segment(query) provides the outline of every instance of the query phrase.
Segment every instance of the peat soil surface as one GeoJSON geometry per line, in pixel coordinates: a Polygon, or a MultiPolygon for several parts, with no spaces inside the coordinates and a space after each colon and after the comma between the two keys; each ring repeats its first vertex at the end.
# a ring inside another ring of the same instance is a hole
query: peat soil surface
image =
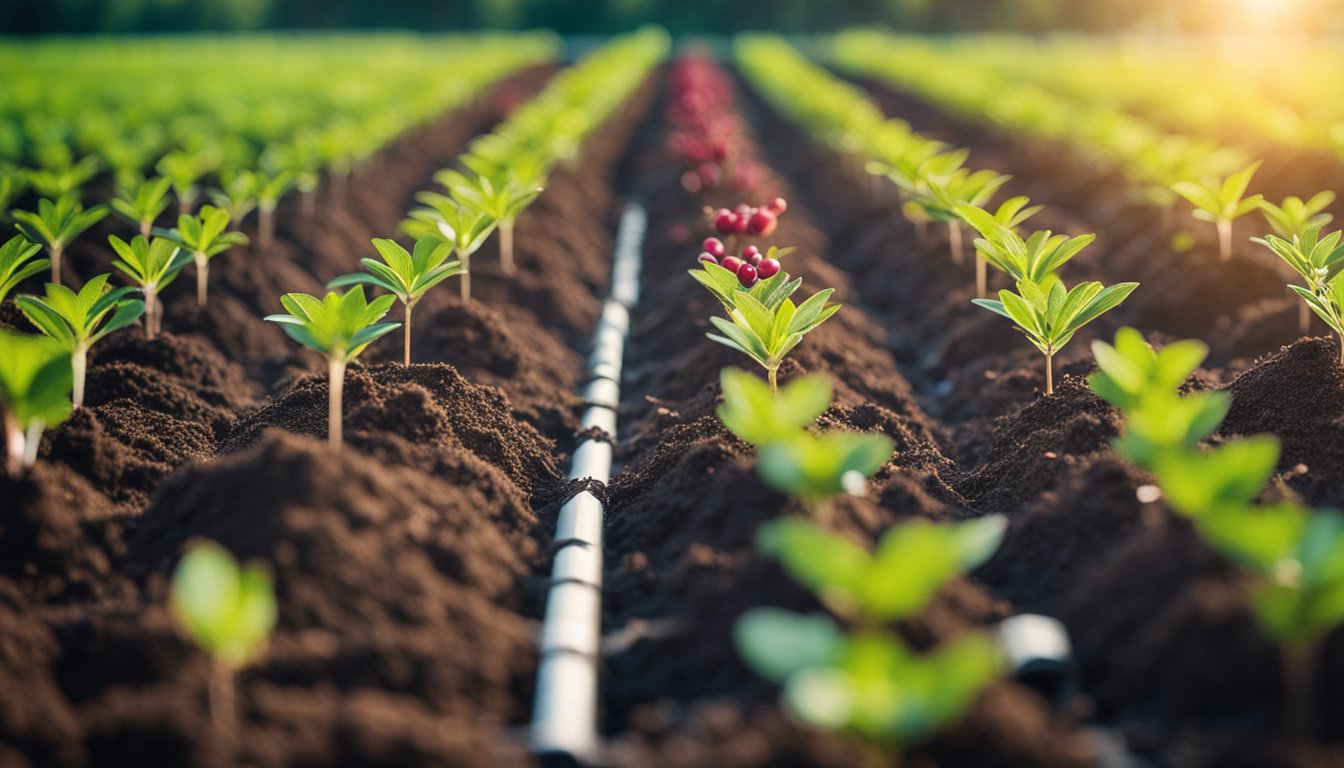
{"type": "MultiPolygon", "coordinates": [[[[189,273],[168,291],[164,335],[148,341],[138,328],[109,337],[96,349],[88,383],[88,406],[45,436],[37,468],[20,479],[0,481],[0,765],[440,765],[489,766],[527,764],[521,726],[527,721],[536,659],[534,646],[555,511],[573,491],[562,470],[579,426],[582,355],[606,291],[618,200],[614,183],[618,162],[648,108],[651,84],[592,136],[574,165],[557,170],[547,190],[518,221],[516,275],[503,275],[492,242],[473,261],[475,301],[463,303],[452,280],[416,306],[413,367],[401,367],[401,335],[389,335],[348,371],[344,405],[346,449],[335,455],[326,447],[327,377],[319,356],[299,349],[261,316],[278,310],[283,291],[321,292],[324,283],[374,253],[368,238],[389,235],[437,169],[451,163],[467,142],[545,84],[553,69],[536,67],[507,79],[455,114],[409,135],[353,175],[341,200],[324,184],[311,219],[296,200],[278,211],[279,236],[269,255],[241,247],[214,259],[208,308],[196,309],[189,273]],[[238,729],[233,734],[214,726],[205,700],[211,667],[166,610],[169,577],[185,549],[202,537],[218,541],[241,558],[260,558],[273,572],[281,614],[266,655],[238,676],[238,729]]],[[[69,280],[108,271],[107,233],[127,234],[109,222],[72,254],[69,280]]],[[[23,326],[23,317],[7,314],[5,324],[23,326]]]]}
{"type": "MultiPolygon", "coordinates": [[[[846,271],[898,368],[913,382],[938,450],[949,459],[935,474],[957,499],[929,510],[900,506],[892,512],[938,515],[1007,514],[1012,522],[1002,550],[972,578],[1008,611],[1044,612],[1065,621],[1076,649],[1078,690],[1058,711],[1116,729],[1131,750],[1159,765],[1224,766],[1338,765],[1342,751],[1283,736],[1279,655],[1253,624],[1246,578],[1215,555],[1163,502],[1139,503],[1135,491],[1151,480],[1125,463],[1107,444],[1120,427],[1117,415],[1089,391],[1083,378],[1092,368],[1087,343],[1124,323],[1141,329],[1156,343],[1188,335],[1209,341],[1217,369],[1197,372],[1188,387],[1227,389],[1233,408],[1217,439],[1270,432],[1283,442],[1283,458],[1268,495],[1295,494],[1313,506],[1344,504],[1344,459],[1336,439],[1344,422],[1344,379],[1335,338],[1297,338],[1295,305],[1276,309],[1283,280],[1258,255],[1239,252],[1232,265],[1218,265],[1206,242],[1190,254],[1176,254],[1150,234],[1142,211],[1126,207],[1124,185],[1056,152],[1008,143],[885,90],[877,89],[880,104],[922,132],[972,148],[971,165],[1015,173],[1005,192],[1053,205],[1032,224],[1061,231],[1098,233],[1098,243],[1067,266],[1066,280],[1141,281],[1131,300],[1078,336],[1062,357],[1065,376],[1052,397],[1041,394],[1041,358],[1000,318],[971,305],[971,266],[953,267],[939,233],[923,241],[889,196],[856,163],[816,144],[754,97],[745,103],[772,161],[795,185],[800,219],[811,215],[825,240],[830,267],[846,271]]],[[[1315,680],[1316,744],[1344,739],[1344,634],[1336,632],[1326,644],[1315,680]]]]}

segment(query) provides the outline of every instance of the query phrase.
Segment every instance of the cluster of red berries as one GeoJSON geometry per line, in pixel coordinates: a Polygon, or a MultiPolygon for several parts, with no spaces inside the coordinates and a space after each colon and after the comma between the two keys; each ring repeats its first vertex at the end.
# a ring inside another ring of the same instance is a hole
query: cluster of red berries
{"type": "Polygon", "coordinates": [[[678,59],[669,76],[669,96],[665,112],[674,129],[666,141],[669,152],[688,166],[681,179],[683,187],[693,193],[717,187],[726,182],[736,189],[748,188],[760,183],[762,173],[760,166],[744,156],[743,122],[733,109],[733,89],[724,72],[707,55],[691,54],[678,59]]]}
{"type": "Polygon", "coordinates": [[[698,258],[701,263],[716,264],[736,274],[741,285],[746,288],[752,288],[759,280],[771,278],[780,272],[781,264],[777,259],[766,257],[754,244],[744,247],[740,256],[728,255],[724,243],[716,237],[706,238],[702,245],[703,251],[698,258]]]}
{"type": "Polygon", "coordinates": [[[721,208],[710,212],[714,228],[723,236],[746,235],[767,237],[773,234],[778,224],[778,219],[787,209],[787,202],[781,197],[776,197],[763,207],[752,207],[745,203],[739,205],[734,209],[721,208]]]}

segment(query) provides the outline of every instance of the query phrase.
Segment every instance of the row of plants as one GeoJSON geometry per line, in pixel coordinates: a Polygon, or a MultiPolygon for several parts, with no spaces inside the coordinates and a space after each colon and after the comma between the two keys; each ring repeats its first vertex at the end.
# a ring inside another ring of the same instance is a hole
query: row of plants
{"type": "MultiPolygon", "coordinates": [[[[751,608],[736,621],[734,632],[737,651],[751,669],[780,687],[782,707],[799,723],[849,736],[865,746],[873,764],[884,765],[960,718],[984,686],[1001,674],[1003,662],[996,645],[981,631],[962,634],[929,651],[914,648],[900,631],[899,623],[919,617],[946,581],[980,564],[996,550],[1006,522],[997,516],[952,526],[913,521],[888,530],[873,553],[831,530],[836,500],[845,494],[863,494],[868,480],[890,461],[895,445],[883,434],[818,429],[815,422],[832,404],[832,386],[825,374],[806,375],[780,385],[777,372],[790,352],[841,309],[827,287],[796,304],[793,299],[804,281],[785,272],[781,261],[796,249],[771,243],[788,203],[778,196],[761,204],[704,209],[705,238],[691,276],[711,293],[725,315],[711,317],[709,339],[744,354],[759,365],[767,379],[731,366],[720,373],[722,400],[716,415],[726,430],[754,449],[756,469],[763,484],[792,499],[791,513],[762,526],[756,536],[758,553],[779,564],[826,609],[826,613],[800,614],[776,608],[751,608]]],[[[691,71],[695,76],[672,77],[668,99],[677,111],[673,137],[682,137],[696,126],[731,125],[738,118],[731,84],[722,69],[693,55],[680,60],[672,72],[691,71]]],[[[702,188],[682,183],[693,194],[702,188]]]]}
{"type": "Polygon", "coordinates": [[[1243,148],[1223,146],[1214,141],[1169,131],[1149,120],[1129,112],[1106,98],[1071,96],[1044,89],[1016,75],[1012,66],[998,66],[974,56],[962,56],[961,43],[943,44],[866,32],[855,32],[838,35],[829,45],[829,57],[844,71],[885,80],[955,114],[991,124],[1016,136],[1060,142],[1103,169],[1121,173],[1129,182],[1136,201],[1159,209],[1168,229],[1173,229],[1179,204],[1185,202],[1194,218],[1212,225],[1217,235],[1221,261],[1229,261],[1233,251],[1233,221],[1259,211],[1276,230],[1285,213],[1315,215],[1333,202],[1334,194],[1326,191],[1305,200],[1291,196],[1277,205],[1247,191],[1260,165],[1243,148]]]}
{"type": "Polygon", "coordinates": [[[407,131],[458,106],[510,72],[554,58],[559,44],[546,34],[501,37],[429,38],[407,36],[282,38],[164,39],[129,47],[119,42],[22,42],[0,47],[0,59],[11,60],[18,75],[0,97],[0,210],[31,239],[49,248],[54,282],[60,282],[61,254],[80,233],[109,213],[128,221],[146,238],[175,199],[178,216],[192,214],[204,199],[227,211],[235,228],[257,211],[259,247],[268,249],[274,234],[274,210],[293,188],[302,192],[309,211],[321,173],[329,174],[339,195],[353,170],[369,162],[376,151],[407,131]],[[112,177],[111,189],[100,181],[106,171],[112,177]],[[111,195],[90,206],[86,198],[111,195]]]}
{"type": "Polygon", "coordinates": [[[403,232],[416,238],[412,252],[390,239],[372,240],[380,257],[360,260],[366,271],[341,276],[328,283],[333,290],[321,298],[296,292],[281,297],[285,313],[270,315],[265,320],[279,323],[291,339],[326,356],[329,372],[328,442],[338,450],[342,442],[341,410],[346,367],[374,341],[399,328],[404,328],[403,364],[410,366],[412,310],[431,288],[454,276],[460,278],[462,301],[470,301],[470,258],[497,229],[506,272],[512,272],[512,231],[518,217],[543,190],[548,175],[561,162],[576,162],[584,139],[628,97],[666,53],[670,42],[662,29],[648,28],[613,40],[558,75],[542,93],[517,110],[493,132],[476,139],[459,159],[460,169],[445,169],[435,176],[448,192],[421,192],[417,197],[425,206],[414,210],[402,225],[403,232]],[[403,307],[403,323],[382,320],[398,301],[403,307]],[[384,293],[370,300],[365,295],[365,286],[384,293]]]}
{"type": "Polygon", "coordinates": [[[1045,393],[1053,393],[1053,359],[1081,328],[1121,304],[1139,285],[1128,281],[1108,286],[1091,280],[1068,287],[1059,275],[1060,269],[1095,240],[1095,235],[1068,236],[1041,229],[1024,236],[1020,228],[1041,209],[1025,197],[1012,197],[993,208],[987,207],[1010,178],[990,170],[971,171],[966,165],[970,152],[918,135],[904,120],[886,118],[860,89],[839,79],[808,60],[781,38],[751,36],[738,39],[736,57],[749,80],[775,108],[804,125],[816,139],[863,165],[869,173],[890,179],[906,202],[903,210],[915,222],[937,221],[947,225],[955,263],[960,251],[963,225],[980,234],[974,241],[977,269],[975,304],[1010,320],[1045,357],[1045,393]],[[989,298],[987,270],[991,266],[1012,280],[1016,288],[1000,290],[995,298],[989,298]]]}

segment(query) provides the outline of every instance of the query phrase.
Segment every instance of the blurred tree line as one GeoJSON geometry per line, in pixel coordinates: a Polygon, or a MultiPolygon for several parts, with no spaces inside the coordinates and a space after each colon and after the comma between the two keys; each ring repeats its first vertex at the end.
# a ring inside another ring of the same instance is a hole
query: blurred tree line
{"type": "Polygon", "coordinates": [[[862,25],[878,25],[911,31],[1060,30],[1104,31],[1137,27],[1168,30],[1210,29],[1237,4],[1282,2],[1296,7],[1295,27],[1305,30],[1336,30],[1343,0],[0,0],[0,33],[12,34],[282,29],[395,28],[430,31],[494,28],[548,28],[565,34],[608,34],[653,21],[676,33],[729,33],[758,28],[793,33],[819,32],[862,25]]]}

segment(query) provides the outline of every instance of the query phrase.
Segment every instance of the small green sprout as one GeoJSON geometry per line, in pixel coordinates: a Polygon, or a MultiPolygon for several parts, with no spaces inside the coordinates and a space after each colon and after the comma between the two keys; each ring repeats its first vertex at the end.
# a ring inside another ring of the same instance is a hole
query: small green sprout
{"type": "Polygon", "coordinates": [[[720,376],[723,402],[716,410],[716,414],[725,427],[745,442],[758,446],[792,438],[803,429],[812,425],[829,408],[832,398],[832,388],[829,380],[823,375],[816,374],[800,377],[788,383],[775,394],[758,377],[740,369],[729,367],[723,369],[720,376]]]}
{"type": "MultiPolygon", "coordinates": [[[[1323,222],[1308,226],[1304,233],[1292,235],[1291,240],[1272,234],[1253,241],[1269,248],[1305,280],[1306,286],[1289,285],[1304,301],[1303,307],[1315,312],[1341,339],[1341,365],[1344,365],[1344,283],[1338,278],[1344,270],[1344,244],[1340,244],[1343,232],[1337,231],[1321,237],[1323,222]]],[[[1307,330],[1309,316],[1299,317],[1299,327],[1304,334],[1307,330]]]]}
{"type": "Polygon", "coordinates": [[[69,199],[79,203],[80,189],[92,179],[102,168],[102,162],[95,156],[89,155],[74,163],[66,162],[56,167],[28,171],[27,176],[28,183],[39,196],[56,200],[69,199]]]}
{"type": "Polygon", "coordinates": [[[45,297],[18,295],[14,301],[29,320],[46,335],[59,343],[70,355],[73,374],[73,404],[76,409],[83,404],[88,352],[92,346],[108,334],[134,323],[144,312],[144,301],[130,295],[139,292],[137,287],[111,288],[108,284],[109,272],[89,280],[77,293],[64,286],[47,283],[45,297]]]}
{"type": "MultiPolygon", "coordinates": [[[[957,216],[980,231],[985,243],[992,242],[1004,230],[1015,238],[1018,227],[1041,210],[1044,206],[1030,206],[1029,198],[1021,195],[1003,202],[993,214],[977,206],[958,205],[955,209],[957,216]]],[[[976,296],[983,298],[987,296],[988,286],[987,264],[991,256],[982,245],[982,240],[976,239],[976,296]]],[[[1001,269],[1007,270],[996,264],[1001,269]]]]}
{"type": "MultiPolygon", "coordinates": [[[[709,339],[744,353],[761,365],[767,371],[771,393],[778,391],[777,372],[786,355],[802,341],[805,336],[832,316],[842,305],[826,303],[835,290],[823,289],[796,306],[788,296],[797,288],[798,283],[788,283],[786,275],[758,297],[754,293],[754,289],[771,281],[763,281],[750,291],[738,291],[727,294],[732,302],[728,307],[730,320],[714,316],[709,320],[721,334],[707,334],[709,339]]],[[[731,274],[727,269],[707,263],[704,270],[714,277],[720,273],[731,274]]]]}
{"type": "Polygon", "coordinates": [[[410,218],[403,222],[402,230],[418,240],[428,236],[435,237],[452,245],[461,269],[461,297],[464,302],[471,301],[470,264],[471,256],[482,246],[497,225],[499,221],[473,204],[445,195],[434,193],[422,193],[416,196],[424,206],[411,211],[410,218]]]}
{"type": "Polygon", "coordinates": [[[166,153],[155,166],[159,174],[170,179],[173,190],[178,202],[178,216],[191,214],[200,193],[199,183],[204,176],[217,169],[219,162],[218,153],[214,151],[202,151],[190,152],[179,150],[166,153]]]}
{"type": "Polygon", "coordinates": [[[1306,234],[1308,230],[1314,227],[1320,229],[1333,220],[1333,215],[1322,212],[1337,199],[1335,193],[1327,190],[1318,193],[1306,201],[1296,196],[1288,196],[1280,206],[1265,200],[1261,202],[1261,211],[1274,234],[1286,241],[1306,234]]]}
{"type": "Polygon", "coordinates": [[[148,238],[155,222],[168,206],[169,202],[168,195],[172,182],[164,176],[151,179],[136,178],[119,190],[117,197],[110,201],[111,209],[118,217],[138,226],[140,236],[148,238]]]}
{"type": "Polygon", "coordinates": [[[16,477],[35,463],[42,433],[46,428],[60,423],[70,416],[72,406],[69,397],[73,384],[70,357],[58,344],[45,337],[23,334],[0,329],[0,404],[3,408],[7,469],[10,476],[16,477]]]}
{"type": "Polygon", "coordinates": [[[412,312],[415,305],[430,289],[447,278],[462,273],[460,261],[446,261],[452,250],[452,245],[433,237],[425,237],[415,242],[413,254],[391,239],[375,239],[371,242],[382,256],[382,261],[370,258],[360,259],[368,272],[343,275],[328,283],[328,289],[360,284],[374,285],[392,293],[404,305],[404,365],[409,367],[411,360],[411,334],[412,312]]]}
{"type": "Polygon", "coordinates": [[[174,242],[193,257],[197,278],[197,304],[203,308],[207,303],[209,261],[219,254],[233,247],[248,243],[248,238],[242,233],[229,230],[230,217],[228,211],[204,204],[197,216],[185,215],[179,216],[177,228],[170,229],[155,229],[154,234],[174,242]]]}
{"type": "Polygon", "coordinates": [[[1024,240],[1016,231],[1017,224],[1024,220],[1023,213],[1032,214],[1041,207],[1026,209],[1027,198],[1019,197],[1005,202],[996,214],[971,206],[961,206],[957,209],[958,215],[981,234],[975,241],[977,257],[1010,276],[1016,282],[1031,282],[1041,286],[1065,264],[1096,240],[1094,234],[1073,237],[1057,235],[1050,231],[1037,231],[1024,240]]]}
{"type": "Polygon", "coordinates": [[[972,173],[960,167],[956,172],[946,176],[935,176],[926,180],[927,197],[916,196],[915,201],[936,221],[945,222],[949,229],[949,246],[954,263],[959,264],[964,260],[963,236],[957,208],[964,205],[980,207],[989,201],[994,195],[1011,177],[989,170],[983,170],[972,173]]]}
{"type": "Polygon", "coordinates": [[[240,565],[228,551],[214,542],[205,542],[194,547],[182,558],[172,578],[170,605],[173,614],[202,649],[209,653],[215,663],[209,690],[210,712],[221,731],[231,735],[236,728],[235,679],[238,671],[255,661],[261,654],[278,618],[277,603],[271,579],[263,565],[257,562],[240,565]]]}
{"type": "Polygon", "coordinates": [[[105,217],[109,211],[106,205],[99,205],[86,209],[74,198],[62,197],[53,202],[48,199],[39,199],[37,212],[16,211],[12,214],[18,229],[28,240],[44,245],[47,249],[51,268],[51,282],[60,284],[61,280],[61,262],[64,251],[74,239],[105,217]]]}
{"type": "Polygon", "coordinates": [[[258,184],[256,172],[244,169],[220,172],[220,188],[207,190],[207,194],[214,206],[228,212],[231,229],[238,229],[243,221],[258,205],[256,194],[258,184]]]}
{"type": "Polygon", "coordinates": [[[484,175],[478,175],[473,179],[452,169],[436,174],[436,180],[449,190],[450,195],[484,212],[498,223],[501,263],[504,273],[511,275],[515,273],[513,238],[517,218],[537,197],[544,190],[538,185],[526,185],[511,176],[493,181],[484,175]]]}
{"type": "Polygon", "coordinates": [[[184,251],[173,241],[160,237],[149,239],[137,235],[128,243],[114,235],[109,237],[109,242],[119,257],[112,265],[125,274],[140,288],[144,301],[144,317],[147,338],[154,338],[161,329],[163,309],[159,293],[175,280],[182,270],[192,259],[191,254],[184,251]]]}
{"type": "Polygon", "coordinates": [[[23,235],[16,235],[0,246],[0,304],[4,301],[11,291],[26,279],[46,269],[49,265],[49,259],[32,259],[41,249],[41,245],[29,242],[23,235]]]}
{"type": "Polygon", "coordinates": [[[1011,320],[1045,356],[1046,370],[1046,395],[1053,395],[1053,358],[1072,338],[1077,331],[1103,314],[1119,305],[1138,287],[1138,283],[1122,283],[1107,287],[1098,282],[1085,282],[1066,290],[1062,281],[1052,276],[1042,285],[1027,281],[1018,281],[1017,292],[1000,290],[999,300],[975,299],[973,303],[1011,320]]]}
{"type": "Polygon", "coordinates": [[[1251,180],[1262,163],[1258,161],[1221,181],[1215,177],[1206,178],[1198,182],[1184,181],[1174,184],[1172,188],[1195,207],[1193,214],[1195,218],[1212,223],[1216,226],[1219,238],[1221,261],[1229,262],[1232,254],[1232,224],[1234,220],[1261,208],[1263,195],[1245,196],[1251,180]]]}
{"type": "Polygon", "coordinates": [[[366,302],[363,286],[357,285],[344,294],[330,293],[321,299],[302,293],[287,293],[280,301],[289,314],[268,315],[265,320],[281,324],[284,331],[294,340],[325,355],[329,364],[329,405],[328,436],[331,447],[338,450],[342,444],[342,396],[346,366],[372,342],[399,327],[399,323],[378,323],[390,309],[397,297],[390,294],[366,302]]]}

